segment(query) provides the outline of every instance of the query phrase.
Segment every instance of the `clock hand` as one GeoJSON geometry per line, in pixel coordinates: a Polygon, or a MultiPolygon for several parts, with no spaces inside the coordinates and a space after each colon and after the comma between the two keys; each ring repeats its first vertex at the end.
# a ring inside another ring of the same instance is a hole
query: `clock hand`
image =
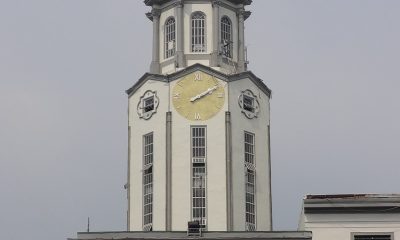
{"type": "Polygon", "coordinates": [[[212,94],[211,93],[218,88],[218,85],[214,85],[216,86],[209,88],[205,91],[191,98],[190,101],[192,102],[196,101],[196,100],[201,98],[208,94],[212,94]]]}

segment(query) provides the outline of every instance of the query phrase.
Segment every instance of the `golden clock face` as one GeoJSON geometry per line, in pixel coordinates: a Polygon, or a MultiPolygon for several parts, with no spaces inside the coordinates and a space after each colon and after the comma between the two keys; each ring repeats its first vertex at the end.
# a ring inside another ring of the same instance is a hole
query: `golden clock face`
{"type": "Polygon", "coordinates": [[[208,120],[219,112],[223,107],[225,99],[225,93],[224,88],[216,78],[212,76],[199,71],[198,71],[186,76],[177,82],[173,89],[172,98],[173,105],[177,112],[188,120],[195,121],[201,121],[208,120]]]}

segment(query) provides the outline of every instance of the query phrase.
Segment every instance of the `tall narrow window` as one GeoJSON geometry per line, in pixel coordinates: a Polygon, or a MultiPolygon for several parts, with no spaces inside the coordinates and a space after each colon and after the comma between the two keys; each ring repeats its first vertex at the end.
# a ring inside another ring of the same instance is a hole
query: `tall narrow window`
{"type": "Polygon", "coordinates": [[[152,231],[153,217],[153,133],[151,133],[143,136],[143,171],[142,169],[143,177],[143,231],[152,231]]]}
{"type": "Polygon", "coordinates": [[[191,48],[192,52],[206,52],[206,42],[205,21],[205,14],[201,12],[196,12],[192,14],[191,21],[191,48]]]}
{"type": "Polygon", "coordinates": [[[175,26],[175,20],[173,17],[169,17],[171,18],[168,18],[165,24],[165,58],[169,58],[175,55],[175,41],[176,37],[175,32],[176,27],[175,26]]]}
{"type": "Polygon", "coordinates": [[[246,200],[245,208],[246,206],[245,213],[245,223],[246,231],[256,231],[256,200],[255,195],[256,191],[255,156],[255,135],[246,131],[244,134],[244,145],[245,179],[245,202],[246,200]]]}
{"type": "Polygon", "coordinates": [[[206,163],[206,127],[192,127],[191,129],[192,167],[192,220],[199,222],[202,228],[206,228],[206,163]]]}
{"type": "Polygon", "coordinates": [[[226,16],[225,16],[221,18],[221,39],[222,53],[225,57],[232,58],[232,51],[233,47],[232,38],[232,24],[230,19],[226,16]]]}

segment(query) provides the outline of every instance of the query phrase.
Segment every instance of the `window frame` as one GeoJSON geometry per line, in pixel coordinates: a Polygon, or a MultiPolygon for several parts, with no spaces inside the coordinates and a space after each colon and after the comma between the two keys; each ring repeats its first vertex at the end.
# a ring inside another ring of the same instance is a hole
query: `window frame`
{"type": "Polygon", "coordinates": [[[254,97],[246,95],[244,95],[243,98],[243,109],[252,113],[254,113],[255,109],[254,104],[255,100],[254,97]],[[246,104],[246,100],[252,101],[251,102],[251,104],[246,104]]]}
{"type": "Polygon", "coordinates": [[[221,54],[224,56],[228,58],[233,58],[233,25],[231,20],[228,16],[224,15],[220,20],[220,29],[221,49],[221,54]],[[224,41],[227,41],[229,45],[226,46],[224,41]]]}
{"type": "Polygon", "coordinates": [[[244,131],[244,171],[245,197],[245,231],[257,231],[257,196],[256,191],[257,187],[256,168],[256,134],[246,131],[244,131]],[[248,205],[252,205],[252,211],[248,211],[248,205]],[[252,182],[249,177],[250,173],[252,176],[252,182]],[[252,201],[249,201],[249,196],[251,197],[252,201]],[[250,184],[253,187],[249,187],[250,184]],[[251,141],[248,140],[251,139],[251,141]],[[251,159],[251,161],[248,160],[251,159]]]}
{"type": "Polygon", "coordinates": [[[207,53],[207,17],[205,13],[201,11],[196,11],[191,14],[190,19],[190,52],[193,53],[207,53]],[[198,42],[193,40],[196,40],[194,39],[199,37],[193,33],[195,33],[194,28],[194,20],[195,22],[194,16],[196,16],[196,14],[201,14],[203,18],[195,19],[198,21],[202,21],[203,25],[198,28],[198,29],[203,30],[203,34],[199,36],[203,40],[199,42],[201,43],[196,43],[198,42]],[[195,50],[195,45],[202,45],[200,50],[195,50]]]}
{"type": "Polygon", "coordinates": [[[152,231],[153,224],[153,220],[154,190],[154,173],[153,169],[154,157],[154,136],[153,132],[143,135],[142,140],[143,141],[142,146],[142,167],[143,165],[142,172],[142,227],[143,231],[152,231]],[[150,189],[150,193],[146,192],[148,186],[150,189]],[[146,199],[150,198],[150,202],[147,203],[146,199]],[[147,212],[146,208],[150,208],[148,212],[147,212]]]}
{"type": "Polygon", "coordinates": [[[143,99],[143,114],[153,111],[154,111],[155,107],[155,103],[154,96],[150,96],[148,97],[143,99]],[[147,102],[150,100],[152,100],[152,104],[148,105],[147,106],[147,102]],[[148,106],[152,106],[151,109],[147,109],[148,106]]]}
{"type": "Polygon", "coordinates": [[[175,56],[176,52],[176,21],[174,17],[172,16],[171,16],[167,18],[164,25],[164,58],[167,59],[172,57],[175,56]],[[173,46],[172,49],[169,49],[169,45],[171,41],[173,42],[173,46]],[[172,19],[173,23],[169,23],[172,19]]]}
{"type": "Polygon", "coordinates": [[[202,229],[207,229],[207,219],[208,215],[207,210],[208,210],[207,197],[207,166],[206,162],[207,156],[207,126],[196,126],[190,126],[190,141],[191,163],[191,173],[190,171],[191,179],[190,187],[191,189],[190,198],[191,209],[190,216],[193,221],[199,220],[202,229]],[[204,178],[202,178],[195,176],[195,169],[203,169],[204,178]],[[201,137],[200,134],[194,134],[194,129],[203,129],[204,133],[201,137]],[[195,210],[201,210],[201,217],[194,217],[195,210]],[[195,192],[195,189],[200,189],[201,194],[200,197],[194,196],[195,192]],[[196,207],[194,206],[196,201],[202,206],[196,207]],[[196,149],[198,153],[202,153],[202,156],[198,155],[196,157],[196,149]],[[200,182],[201,187],[195,186],[200,182]],[[200,158],[204,159],[202,161],[198,160],[200,158]],[[205,151],[200,151],[202,149],[205,151]],[[203,141],[200,140],[203,139],[203,141]],[[201,179],[201,181],[198,180],[201,179]]]}

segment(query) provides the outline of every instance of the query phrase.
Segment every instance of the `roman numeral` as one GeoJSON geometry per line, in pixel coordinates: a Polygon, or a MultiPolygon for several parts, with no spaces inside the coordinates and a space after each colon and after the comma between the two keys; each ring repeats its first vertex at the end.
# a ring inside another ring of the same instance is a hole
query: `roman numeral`
{"type": "Polygon", "coordinates": [[[195,75],[195,79],[193,80],[197,81],[201,81],[202,80],[202,76],[201,73],[195,73],[194,77],[195,75]]]}
{"type": "Polygon", "coordinates": [[[174,99],[180,98],[180,93],[175,93],[173,97],[176,98],[174,99]]]}
{"type": "Polygon", "coordinates": [[[201,120],[201,117],[199,113],[195,113],[195,118],[194,116],[195,120],[201,120]]]}

